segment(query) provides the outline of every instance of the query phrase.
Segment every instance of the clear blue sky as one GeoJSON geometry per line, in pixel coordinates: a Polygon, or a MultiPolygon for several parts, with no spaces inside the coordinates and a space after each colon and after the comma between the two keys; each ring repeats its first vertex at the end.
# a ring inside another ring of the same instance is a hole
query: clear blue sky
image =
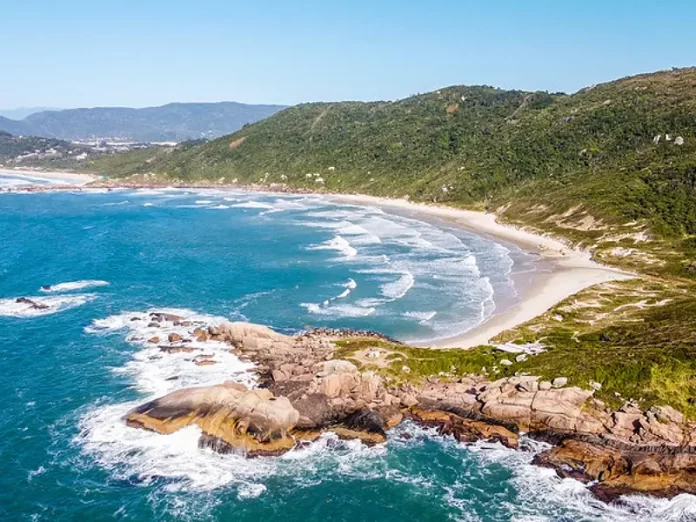
{"type": "Polygon", "coordinates": [[[380,0],[313,1],[271,0],[224,1],[92,0],[88,2],[44,0],[4,0],[0,9],[0,109],[28,106],[78,107],[93,106],[149,106],[174,101],[232,101],[291,104],[307,101],[395,99],[453,84],[488,84],[506,88],[571,92],[587,85],[627,75],[678,66],[696,65],[696,0],[556,0],[552,1],[380,0]]]}

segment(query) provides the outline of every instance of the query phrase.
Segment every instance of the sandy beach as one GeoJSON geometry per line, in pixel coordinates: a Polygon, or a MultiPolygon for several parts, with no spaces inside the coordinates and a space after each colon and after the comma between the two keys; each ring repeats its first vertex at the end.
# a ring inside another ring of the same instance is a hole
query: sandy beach
{"type": "MultiPolygon", "coordinates": [[[[362,195],[316,193],[342,203],[371,206],[412,212],[423,217],[437,218],[449,224],[477,234],[485,235],[517,245],[525,250],[539,255],[539,271],[525,274],[518,301],[510,306],[502,306],[480,325],[458,335],[429,342],[427,346],[434,348],[468,348],[488,343],[490,339],[506,330],[528,321],[542,314],[564,299],[590,286],[614,280],[625,280],[636,276],[593,261],[589,252],[572,248],[560,240],[497,222],[495,214],[454,208],[441,205],[415,203],[404,200],[362,195]]],[[[96,180],[96,176],[73,173],[9,170],[5,169],[8,173],[56,181],[49,187],[33,187],[38,190],[79,187],[96,180]]],[[[265,187],[251,186],[225,185],[213,187],[219,189],[247,190],[254,192],[276,192],[265,187]]],[[[160,185],[132,186],[125,184],[123,188],[150,188],[160,185]]],[[[206,185],[201,186],[191,185],[177,188],[212,188],[206,185]]],[[[117,188],[116,185],[109,184],[109,188],[117,188]]]]}
{"type": "Polygon", "coordinates": [[[49,181],[55,185],[83,186],[97,179],[97,177],[92,175],[69,172],[46,171],[34,170],[24,170],[5,168],[0,168],[0,175],[4,173],[16,176],[20,176],[49,181]]]}
{"type": "Polygon", "coordinates": [[[497,222],[494,214],[464,210],[438,205],[433,205],[362,195],[331,195],[333,199],[342,202],[408,210],[420,214],[435,217],[472,232],[488,235],[517,245],[526,250],[538,253],[541,260],[550,270],[528,274],[531,279],[520,296],[520,301],[508,308],[495,313],[482,324],[460,335],[439,340],[429,345],[435,348],[469,348],[486,343],[500,333],[532,319],[542,314],[564,299],[590,286],[614,280],[631,279],[633,275],[600,264],[592,260],[589,252],[574,249],[558,240],[497,222]]]}

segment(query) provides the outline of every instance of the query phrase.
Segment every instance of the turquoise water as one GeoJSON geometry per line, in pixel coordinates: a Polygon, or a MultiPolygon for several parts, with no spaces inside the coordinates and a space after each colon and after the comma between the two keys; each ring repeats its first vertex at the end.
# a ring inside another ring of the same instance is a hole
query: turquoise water
{"type": "Polygon", "coordinates": [[[465,446],[408,424],[393,430],[386,445],[369,448],[327,435],[311,447],[276,458],[243,459],[198,449],[195,427],[165,437],[126,427],[120,419],[135,404],[178,387],[234,379],[254,384],[248,366],[227,353],[214,353],[218,365],[197,368],[184,355],[163,357],[148,350],[138,341],[149,332],[132,319],[150,310],[173,309],[211,321],[221,318],[261,322],[291,333],[308,325],[375,329],[404,340],[426,340],[458,334],[489,316],[496,308],[513,304],[526,272],[535,268],[529,253],[411,215],[338,204],[322,198],[207,191],[130,191],[0,195],[0,393],[5,400],[0,423],[0,514],[1,520],[210,520],[214,521],[277,520],[369,520],[564,521],[695,520],[696,503],[690,495],[662,501],[632,496],[616,507],[597,503],[582,485],[528,465],[539,445],[528,440],[525,451],[516,452],[494,445],[465,446]],[[25,295],[49,307],[36,311],[14,300],[25,295]]]}

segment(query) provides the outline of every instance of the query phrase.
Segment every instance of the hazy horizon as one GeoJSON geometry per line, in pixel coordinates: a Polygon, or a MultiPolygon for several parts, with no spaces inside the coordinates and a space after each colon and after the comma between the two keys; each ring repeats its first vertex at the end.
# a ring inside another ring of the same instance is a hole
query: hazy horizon
{"type": "Polygon", "coordinates": [[[196,104],[203,103],[207,104],[224,103],[236,103],[244,105],[277,105],[282,106],[282,104],[261,103],[257,104],[247,104],[233,100],[221,100],[210,102],[196,102],[198,101],[186,102],[172,101],[153,106],[146,106],[136,107],[130,106],[108,105],[65,107],[46,107],[40,106],[30,107],[0,108],[0,116],[18,121],[20,121],[32,114],[47,111],[61,111],[81,109],[140,109],[160,107],[173,104],[196,104]]]}

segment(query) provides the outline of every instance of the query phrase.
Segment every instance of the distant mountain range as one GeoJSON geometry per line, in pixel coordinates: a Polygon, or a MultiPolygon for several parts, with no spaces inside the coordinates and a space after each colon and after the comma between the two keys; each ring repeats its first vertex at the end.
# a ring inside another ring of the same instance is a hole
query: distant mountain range
{"type": "MultiPolygon", "coordinates": [[[[305,189],[360,193],[449,203],[464,206],[506,208],[506,218],[521,216],[546,230],[571,208],[582,208],[600,224],[594,234],[599,236],[603,225],[645,220],[654,234],[696,238],[696,67],[641,75],[593,86],[572,94],[504,90],[483,86],[454,86],[392,102],[368,102],[312,103],[297,105],[231,134],[193,147],[178,147],[173,153],[161,154],[156,162],[149,157],[138,166],[130,162],[132,172],[155,172],[185,180],[232,178],[241,183],[284,184],[305,189]]],[[[579,224],[574,232],[579,238],[581,230],[593,230],[592,226],[579,224]]],[[[696,277],[696,242],[693,238],[693,270],[696,277]]],[[[559,224],[559,234],[568,234],[568,227],[559,224]]],[[[589,232],[586,241],[597,240],[589,232]]]]}
{"type": "Polygon", "coordinates": [[[0,130],[16,135],[27,135],[70,140],[81,140],[110,138],[124,140],[156,142],[163,141],[181,141],[203,138],[213,138],[234,132],[242,128],[245,124],[257,122],[285,108],[279,105],[251,105],[232,102],[219,102],[217,103],[173,103],[162,106],[137,109],[116,107],[81,109],[49,110],[33,113],[20,120],[16,120],[0,116],[0,130]]]}
{"type": "Polygon", "coordinates": [[[57,111],[62,109],[51,107],[20,107],[22,108],[10,109],[4,109],[0,110],[0,117],[8,118],[15,120],[21,120],[32,114],[45,111],[57,111]]]}

